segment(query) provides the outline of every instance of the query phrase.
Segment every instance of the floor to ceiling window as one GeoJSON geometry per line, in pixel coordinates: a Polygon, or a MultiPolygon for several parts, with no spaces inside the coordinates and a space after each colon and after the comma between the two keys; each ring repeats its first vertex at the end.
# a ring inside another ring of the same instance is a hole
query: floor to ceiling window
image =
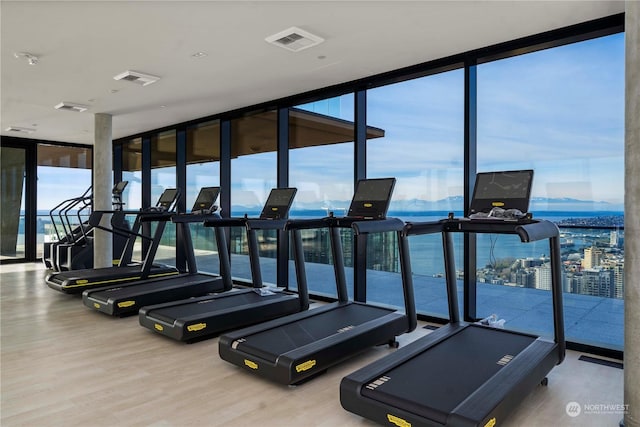
{"type": "MultiPolygon", "coordinates": [[[[253,114],[249,114],[231,121],[231,216],[238,217],[244,216],[257,217],[272,188],[277,186],[277,114],[275,110],[253,114]]],[[[246,280],[251,280],[249,266],[246,233],[243,227],[232,227],[230,231],[231,268],[233,276],[246,280]]],[[[276,284],[276,230],[257,232],[259,244],[260,261],[263,282],[276,284]]]]}
{"type": "MultiPolygon", "coordinates": [[[[389,215],[413,222],[442,219],[450,212],[462,213],[464,125],[464,71],[460,69],[372,89],[367,91],[367,123],[381,129],[383,133],[379,138],[367,137],[367,177],[396,177],[396,182],[389,215]]],[[[440,235],[411,236],[409,241],[417,309],[420,313],[447,318],[447,299],[444,282],[444,268],[440,235]]],[[[395,235],[387,234],[369,237],[368,260],[375,265],[370,266],[367,275],[368,286],[367,299],[372,302],[403,306],[403,297],[397,259],[397,250],[380,251],[380,247],[394,248],[395,235]]],[[[461,268],[461,239],[456,235],[457,265],[461,268]]]]}
{"type": "Polygon", "coordinates": [[[90,148],[38,144],[37,151],[37,225],[37,257],[43,257],[43,242],[56,240],[59,234],[64,234],[69,232],[81,222],[87,220],[90,209],[81,210],[84,204],[80,203],[67,210],[65,215],[55,215],[52,223],[49,211],[64,200],[79,197],[86,193],[91,194],[92,178],[92,152],[90,148]]]}
{"type": "MultiPolygon", "coordinates": [[[[624,183],[624,35],[618,34],[478,65],[478,171],[528,169],[535,171],[530,210],[536,218],[548,219],[558,224],[561,231],[565,321],[567,338],[573,341],[621,350],[623,333],[624,219],[623,215],[624,183]]],[[[551,312],[548,277],[549,271],[547,243],[522,244],[514,237],[488,235],[478,239],[477,262],[478,317],[494,313],[505,319],[510,327],[536,332],[550,330],[551,312]]]]}
{"type": "MultiPolygon", "coordinates": [[[[186,200],[186,209],[191,209],[201,188],[206,187],[219,186],[220,180],[220,123],[218,119],[213,121],[202,123],[187,129],[186,149],[187,153],[186,157],[187,161],[186,172],[187,177],[186,200]]],[[[202,223],[194,223],[189,225],[191,232],[193,244],[199,270],[212,273],[219,273],[219,261],[213,229],[209,227],[204,227],[202,223]]]]}
{"type": "MultiPolygon", "coordinates": [[[[435,220],[464,214],[468,172],[533,168],[535,172],[531,210],[536,218],[553,219],[561,228],[567,336],[570,340],[616,350],[621,350],[624,281],[623,164],[624,33],[563,45],[566,37],[583,39],[594,31],[620,31],[623,19],[586,23],[583,29],[563,29],[363,79],[351,85],[328,88],[325,99],[315,91],[308,100],[301,95],[275,102],[269,111],[252,106],[222,115],[221,121],[208,119],[186,123],[187,143],[185,202],[189,209],[200,187],[222,185],[223,217],[258,216],[271,189],[284,182],[299,189],[290,214],[294,218],[344,215],[353,193],[354,176],[395,177],[397,182],[389,214],[407,221],[435,220]],[[285,146],[282,114],[288,111],[288,153],[277,153],[285,146]],[[547,48],[535,51],[540,42],[547,48]],[[365,150],[359,144],[366,137],[365,150]],[[365,112],[359,108],[366,99],[365,112]]],[[[469,254],[475,257],[476,272],[472,261],[464,267],[463,235],[454,235],[458,289],[472,316],[483,317],[495,313],[511,327],[537,333],[551,326],[547,242],[524,245],[511,236],[480,235],[470,241],[469,254]]],[[[128,209],[142,206],[141,178],[150,172],[152,205],[164,187],[176,185],[176,172],[186,165],[175,165],[176,132],[122,141],[123,179],[130,181],[125,197],[128,209]],[[142,160],[142,147],[156,144],[154,158],[142,160]]],[[[418,314],[443,318],[447,317],[441,235],[409,237],[418,314]]],[[[390,234],[369,237],[367,256],[367,302],[402,307],[396,237],[390,234]]],[[[304,230],[303,239],[311,294],[336,297],[328,230],[304,230]]],[[[242,226],[230,229],[231,268],[235,279],[250,281],[246,232],[242,226]]],[[[259,232],[258,238],[264,282],[276,283],[278,244],[277,232],[259,232]]],[[[196,250],[206,271],[217,272],[217,250],[211,230],[192,225],[196,250]]],[[[353,295],[353,238],[350,230],[341,230],[349,292],[353,295]]],[[[289,263],[289,286],[296,287],[293,263],[289,263]]]]}
{"type": "MultiPolygon", "coordinates": [[[[142,138],[136,138],[122,143],[122,180],[129,182],[122,195],[123,206],[124,210],[133,211],[139,210],[142,206],[142,138]]],[[[134,246],[133,258],[140,261],[142,257],[142,248],[140,244],[134,246]]],[[[134,215],[127,215],[126,219],[131,225],[134,220],[134,215]]]]}
{"type": "MultiPolygon", "coordinates": [[[[291,216],[297,218],[314,218],[323,217],[332,213],[338,216],[345,216],[353,193],[354,161],[354,100],[353,93],[290,108],[289,116],[289,184],[298,189],[291,216]]],[[[332,263],[328,229],[322,228],[302,231],[309,289],[311,293],[334,297],[337,295],[332,263]]],[[[346,263],[350,266],[352,241],[350,230],[342,230],[341,234],[346,263]]],[[[348,283],[352,283],[353,275],[350,268],[346,275],[348,283]]],[[[290,279],[293,288],[295,281],[295,275],[291,270],[290,279]]],[[[354,287],[348,286],[350,293],[354,287]]]]}
{"type": "MultiPolygon", "coordinates": [[[[172,130],[160,133],[151,138],[151,201],[152,205],[156,204],[164,190],[171,188],[176,188],[176,131],[172,130]]],[[[161,239],[159,248],[155,259],[159,262],[175,265],[176,249],[176,225],[169,221],[165,226],[164,232],[161,239]]]]}
{"type": "MultiPolygon", "coordinates": [[[[25,198],[26,150],[23,148],[2,146],[0,150],[1,174],[1,203],[0,214],[2,227],[1,232],[2,239],[0,243],[0,260],[25,258],[25,198]]],[[[44,229],[44,222],[39,228],[44,229]]]]}

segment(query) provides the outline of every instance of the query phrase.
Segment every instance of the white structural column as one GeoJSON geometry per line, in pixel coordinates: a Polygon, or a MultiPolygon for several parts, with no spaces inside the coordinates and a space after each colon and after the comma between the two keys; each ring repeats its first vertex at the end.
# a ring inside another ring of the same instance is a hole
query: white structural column
{"type": "Polygon", "coordinates": [[[624,375],[624,397],[627,410],[624,421],[625,427],[640,427],[640,29],[640,1],[625,1],[625,38],[626,42],[625,55],[625,95],[625,220],[625,294],[624,375]]]}
{"type": "MultiPolygon", "coordinates": [[[[93,161],[93,184],[94,210],[112,210],[112,164],[112,155],[113,151],[112,144],[112,116],[108,114],[99,113],[94,115],[94,138],[93,161]]],[[[94,240],[94,268],[108,267],[112,266],[112,250],[113,245],[112,240],[112,235],[106,231],[96,230],[94,240]]],[[[109,226],[111,214],[103,217],[102,225],[109,226]]]]}

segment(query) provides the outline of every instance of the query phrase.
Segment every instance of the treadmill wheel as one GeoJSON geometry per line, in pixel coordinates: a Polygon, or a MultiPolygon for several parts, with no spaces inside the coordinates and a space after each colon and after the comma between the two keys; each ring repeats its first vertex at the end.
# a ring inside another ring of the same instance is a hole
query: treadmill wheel
{"type": "Polygon", "coordinates": [[[547,386],[548,384],[548,378],[546,377],[544,378],[543,379],[540,384],[543,386],[547,386]]]}

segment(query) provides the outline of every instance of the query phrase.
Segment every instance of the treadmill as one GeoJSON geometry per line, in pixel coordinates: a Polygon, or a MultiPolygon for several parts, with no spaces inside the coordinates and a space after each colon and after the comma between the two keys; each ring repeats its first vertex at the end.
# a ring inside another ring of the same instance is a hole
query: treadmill
{"type": "MultiPolygon", "coordinates": [[[[412,288],[403,285],[405,313],[392,309],[349,300],[346,283],[339,228],[353,228],[358,248],[364,248],[369,233],[395,232],[400,243],[407,242],[399,238],[405,224],[397,218],[385,218],[395,182],[394,178],[358,180],[348,216],[341,218],[331,216],[317,220],[289,220],[288,228],[294,231],[295,256],[299,290],[306,287],[303,252],[300,236],[301,229],[329,227],[338,296],[338,301],[305,312],[301,312],[268,322],[231,332],[220,337],[219,352],[221,358],[255,374],[285,385],[299,384],[319,375],[331,367],[373,346],[387,344],[397,348],[396,336],[416,328],[415,306],[412,288]]],[[[401,269],[406,268],[404,253],[408,248],[400,248],[401,269]]],[[[355,276],[356,283],[366,284],[366,269],[364,274],[355,276]]],[[[360,256],[356,263],[364,261],[360,256]]]]}
{"type": "MultiPolygon", "coordinates": [[[[534,220],[528,215],[521,218],[454,218],[452,213],[449,218],[438,222],[408,223],[403,233],[406,240],[408,236],[435,233],[442,233],[450,323],[387,357],[381,359],[343,378],[340,385],[341,404],[346,410],[385,425],[408,426],[492,426],[502,423],[510,412],[539,384],[547,385],[546,375],[565,357],[564,323],[563,319],[559,231],[555,224],[542,220],[534,220]],[[548,239],[550,248],[554,333],[553,340],[529,334],[459,321],[452,233],[483,233],[516,234],[524,242],[548,239]]],[[[412,284],[410,269],[406,269],[404,280],[412,284]]],[[[475,186],[475,194],[482,191],[481,186],[475,186]]],[[[507,188],[515,189],[503,181],[507,188]]]]}
{"type": "Polygon", "coordinates": [[[211,338],[225,331],[239,328],[308,309],[309,304],[308,295],[303,290],[296,293],[287,291],[280,287],[263,287],[259,258],[259,248],[256,234],[256,230],[283,230],[286,224],[286,218],[296,192],[295,188],[272,189],[259,218],[223,218],[206,220],[203,225],[218,228],[236,226],[245,226],[248,240],[249,256],[253,287],[234,289],[228,292],[142,307],[139,312],[139,321],[142,326],[167,337],[189,343],[211,338]]]}
{"type": "Polygon", "coordinates": [[[190,213],[173,215],[170,219],[180,227],[186,256],[187,271],[175,276],[131,282],[118,286],[84,290],[82,295],[84,305],[88,307],[113,316],[123,316],[137,314],[140,307],[150,305],[200,296],[215,292],[224,292],[232,289],[232,285],[227,244],[223,228],[216,228],[215,232],[220,264],[221,276],[198,272],[195,257],[189,224],[219,218],[215,204],[219,193],[219,187],[203,187],[200,191],[190,213]]]}
{"type": "Polygon", "coordinates": [[[142,279],[162,277],[180,274],[175,267],[153,263],[166,224],[173,214],[179,194],[178,189],[166,189],[160,196],[156,206],[136,211],[93,211],[88,221],[92,227],[107,231],[128,238],[122,255],[117,266],[101,268],[75,270],[49,274],[45,280],[48,286],[53,289],[68,294],[78,294],[88,289],[130,282],[142,279]],[[132,256],[135,242],[137,237],[151,241],[150,245],[141,264],[132,262],[132,256]],[[152,237],[139,233],[144,222],[157,222],[156,230],[152,237]],[[136,218],[131,230],[113,225],[123,223],[122,219],[129,214],[135,214],[136,218]],[[108,228],[99,224],[105,214],[112,214],[112,228],[108,228]]]}

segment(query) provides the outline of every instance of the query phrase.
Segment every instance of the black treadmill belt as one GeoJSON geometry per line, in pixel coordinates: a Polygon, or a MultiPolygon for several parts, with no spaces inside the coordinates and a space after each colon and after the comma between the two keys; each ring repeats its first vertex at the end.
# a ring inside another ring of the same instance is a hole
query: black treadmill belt
{"type": "Polygon", "coordinates": [[[535,337],[511,333],[504,330],[469,326],[456,334],[401,364],[368,383],[362,389],[362,395],[400,409],[408,411],[442,424],[446,423],[447,416],[465,399],[476,390],[525,348],[535,341],[535,337]]]}
{"type": "Polygon", "coordinates": [[[297,348],[350,329],[353,327],[394,312],[394,310],[355,304],[350,304],[345,306],[339,306],[332,310],[308,317],[246,337],[244,341],[238,344],[238,350],[275,362],[279,356],[297,348]]]}
{"type": "MultiPolygon", "coordinates": [[[[92,269],[67,271],[54,274],[53,278],[59,282],[66,280],[72,280],[74,281],[85,280],[91,283],[101,281],[117,280],[119,278],[123,278],[142,275],[141,265],[132,265],[134,266],[111,267],[92,269]]],[[[162,265],[153,265],[150,271],[150,275],[168,272],[178,272],[175,268],[162,265]]]]}
{"type": "Polygon", "coordinates": [[[157,309],[149,312],[148,317],[163,321],[168,323],[172,323],[177,319],[181,319],[194,316],[201,316],[218,312],[227,309],[248,304],[252,304],[264,301],[281,298],[289,294],[277,293],[273,295],[261,296],[251,290],[246,292],[239,292],[215,298],[211,298],[199,301],[189,302],[182,304],[157,309]]]}
{"type": "Polygon", "coordinates": [[[185,276],[186,275],[165,278],[151,281],[132,284],[129,285],[125,284],[121,287],[105,289],[101,290],[89,291],[89,297],[106,304],[110,298],[121,299],[133,298],[148,292],[158,292],[176,287],[196,285],[219,280],[216,276],[209,276],[197,274],[185,276]]]}

